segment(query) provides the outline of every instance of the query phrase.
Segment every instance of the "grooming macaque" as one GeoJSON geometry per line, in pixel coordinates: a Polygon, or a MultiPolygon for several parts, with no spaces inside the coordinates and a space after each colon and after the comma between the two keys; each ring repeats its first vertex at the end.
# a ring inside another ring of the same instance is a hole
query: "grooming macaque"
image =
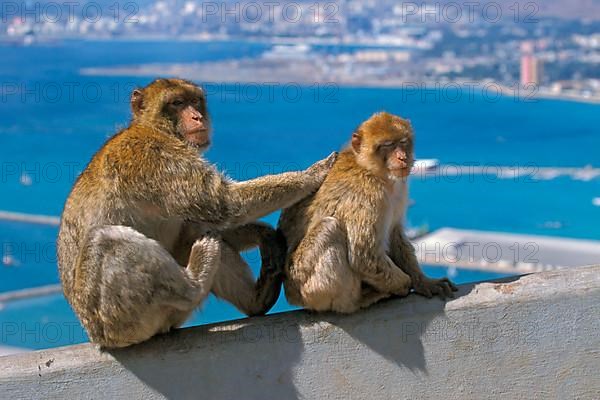
{"type": "Polygon", "coordinates": [[[280,208],[289,206],[318,189],[333,162],[335,154],[304,171],[263,177],[245,182],[235,182],[225,177],[198,155],[210,145],[210,123],[203,91],[190,82],[174,79],[158,79],[142,90],[134,90],[131,99],[133,118],[130,126],[111,138],[96,154],[76,182],[65,204],[57,244],[59,267],[64,293],[86,329],[91,341],[105,347],[121,347],[144,341],[154,335],[181,325],[212,291],[217,296],[231,302],[247,315],[263,314],[270,309],[280,292],[285,245],[272,228],[253,221],[280,208]],[[239,251],[259,245],[263,263],[258,283],[254,281],[250,270],[239,251]]]}
{"type": "Polygon", "coordinates": [[[319,311],[331,310],[343,313],[350,313],[391,295],[406,296],[412,288],[417,293],[430,297],[434,295],[451,296],[456,287],[447,279],[429,279],[421,271],[412,245],[404,234],[403,225],[407,199],[407,179],[413,164],[413,131],[408,121],[387,113],[377,113],[360,126],[352,136],[350,146],[342,151],[321,187],[316,194],[283,211],[278,225],[288,244],[284,283],[287,298],[290,303],[319,311]]]}

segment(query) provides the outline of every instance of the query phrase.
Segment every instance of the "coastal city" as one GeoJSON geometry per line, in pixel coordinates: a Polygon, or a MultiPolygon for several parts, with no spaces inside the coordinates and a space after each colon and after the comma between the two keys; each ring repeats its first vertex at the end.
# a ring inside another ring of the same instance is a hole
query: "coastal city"
{"type": "Polygon", "coordinates": [[[106,69],[89,68],[81,72],[88,75],[107,75],[122,74],[148,76],[170,73],[192,79],[222,82],[255,82],[292,81],[302,83],[323,83],[411,89],[467,87],[476,84],[483,93],[501,92],[525,100],[541,97],[553,97],[590,102],[600,102],[600,20],[594,9],[578,8],[579,15],[556,2],[544,2],[544,8],[535,2],[429,3],[349,0],[336,2],[213,2],[163,0],[125,3],[99,2],[73,3],[30,2],[3,2],[0,26],[0,41],[20,46],[71,39],[112,40],[253,41],[270,43],[274,46],[259,57],[180,64],[125,65],[106,69]]]}

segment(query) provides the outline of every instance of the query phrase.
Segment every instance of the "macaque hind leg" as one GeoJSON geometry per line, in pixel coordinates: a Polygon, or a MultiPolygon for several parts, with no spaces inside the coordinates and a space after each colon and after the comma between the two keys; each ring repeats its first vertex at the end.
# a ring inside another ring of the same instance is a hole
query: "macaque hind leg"
{"type": "MultiPolygon", "coordinates": [[[[287,252],[286,240],[282,233],[277,231],[270,226],[261,222],[255,222],[222,232],[223,240],[236,252],[247,250],[258,246],[261,258],[261,266],[259,278],[254,285],[253,301],[246,301],[250,304],[246,313],[250,315],[262,315],[269,311],[278,299],[281,289],[284,273],[284,268],[287,252]]],[[[247,266],[241,270],[248,270],[247,266]]]]}
{"type": "MultiPolygon", "coordinates": [[[[219,297],[231,302],[241,311],[248,315],[262,315],[269,311],[277,300],[280,294],[283,277],[283,269],[287,250],[284,236],[268,225],[260,222],[253,222],[242,226],[225,230],[219,233],[221,238],[220,247],[222,252],[218,263],[224,266],[218,274],[212,291],[219,297]],[[260,248],[261,262],[261,270],[259,280],[255,282],[249,267],[238,253],[256,247],[260,248]]],[[[188,221],[182,228],[173,252],[176,259],[183,265],[182,260],[190,258],[190,248],[195,239],[206,234],[201,226],[188,221]]]]}
{"type": "Polygon", "coordinates": [[[294,267],[301,271],[312,271],[311,275],[300,288],[300,294],[303,304],[307,308],[318,311],[325,311],[330,310],[343,313],[350,313],[355,311],[360,307],[361,289],[361,282],[357,275],[350,269],[347,256],[348,250],[346,234],[335,218],[327,217],[309,231],[298,247],[296,254],[300,257],[293,257],[304,264],[309,263],[313,265],[298,265],[294,267]]]}
{"type": "Polygon", "coordinates": [[[219,238],[206,237],[194,244],[188,267],[183,269],[159,243],[126,226],[100,226],[89,231],[77,262],[75,287],[86,301],[82,305],[79,315],[92,340],[105,347],[122,347],[141,342],[181,324],[189,315],[208,295],[216,269],[220,263],[219,238]]]}
{"type": "Polygon", "coordinates": [[[215,295],[230,302],[246,315],[252,316],[265,314],[274,304],[279,297],[283,275],[281,266],[277,266],[279,273],[274,273],[268,259],[272,256],[261,252],[263,262],[259,279],[255,282],[250,267],[237,251],[227,243],[222,242],[221,266],[215,278],[212,290],[215,295]]]}

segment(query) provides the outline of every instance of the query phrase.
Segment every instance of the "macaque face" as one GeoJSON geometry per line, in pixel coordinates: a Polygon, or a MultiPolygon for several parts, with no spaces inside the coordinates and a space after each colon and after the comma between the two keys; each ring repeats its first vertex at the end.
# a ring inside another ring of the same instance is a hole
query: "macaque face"
{"type": "Polygon", "coordinates": [[[395,178],[403,178],[409,175],[413,164],[413,160],[412,141],[407,137],[401,137],[399,138],[381,141],[377,145],[376,152],[381,158],[390,177],[395,178]]]}
{"type": "Polygon", "coordinates": [[[200,150],[206,149],[210,143],[210,122],[207,109],[205,96],[202,89],[190,82],[177,79],[160,79],[143,89],[138,89],[133,91],[131,99],[131,105],[135,121],[140,124],[153,127],[177,136],[188,144],[200,150]]]}
{"type": "Polygon", "coordinates": [[[385,178],[395,179],[407,177],[410,173],[414,161],[413,152],[413,131],[408,121],[391,114],[383,112],[374,115],[357,129],[352,138],[352,147],[356,154],[359,163],[375,173],[385,178]]]}
{"type": "Polygon", "coordinates": [[[175,131],[178,136],[191,145],[200,149],[208,147],[210,143],[210,128],[206,110],[205,101],[204,97],[202,93],[194,93],[194,90],[181,93],[174,93],[165,100],[164,112],[171,120],[175,122],[175,131]]]}

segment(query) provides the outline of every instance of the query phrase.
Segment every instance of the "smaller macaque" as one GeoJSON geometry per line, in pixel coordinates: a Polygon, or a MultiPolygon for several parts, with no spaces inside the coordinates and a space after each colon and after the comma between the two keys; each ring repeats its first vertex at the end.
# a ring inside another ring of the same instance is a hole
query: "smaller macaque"
{"type": "Polygon", "coordinates": [[[403,224],[408,195],[407,180],[414,162],[413,149],[413,132],[409,122],[389,113],[382,112],[376,114],[360,125],[352,137],[350,146],[343,150],[319,190],[313,195],[283,211],[278,226],[286,238],[288,245],[284,284],[286,295],[289,302],[312,310],[350,313],[393,295],[406,296],[411,289],[427,298],[435,295],[452,297],[457,288],[449,279],[428,279],[420,269],[413,246],[404,233],[403,224]]]}

